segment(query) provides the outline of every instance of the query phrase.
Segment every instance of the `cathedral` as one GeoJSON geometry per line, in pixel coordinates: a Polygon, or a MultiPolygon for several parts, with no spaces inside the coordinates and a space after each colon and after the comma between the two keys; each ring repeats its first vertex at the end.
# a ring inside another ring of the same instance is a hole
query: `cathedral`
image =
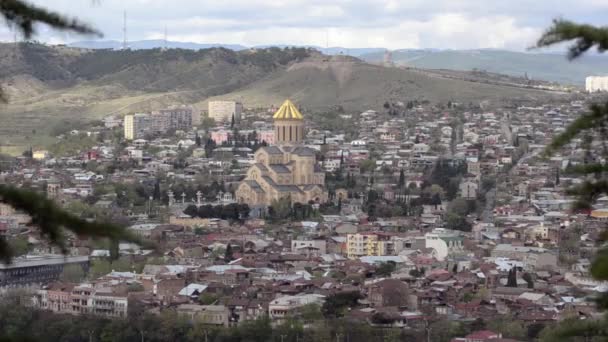
{"type": "Polygon", "coordinates": [[[251,206],[270,206],[273,200],[278,200],[282,198],[289,198],[292,203],[308,203],[312,201],[316,203],[322,203],[327,201],[328,195],[324,188],[325,176],[324,171],[316,164],[315,150],[302,145],[305,134],[303,117],[297,108],[290,100],[286,100],[273,116],[274,123],[275,145],[258,149],[254,155],[255,163],[247,172],[245,179],[240,183],[236,191],[236,198],[241,203],[245,203],[251,206]]]}

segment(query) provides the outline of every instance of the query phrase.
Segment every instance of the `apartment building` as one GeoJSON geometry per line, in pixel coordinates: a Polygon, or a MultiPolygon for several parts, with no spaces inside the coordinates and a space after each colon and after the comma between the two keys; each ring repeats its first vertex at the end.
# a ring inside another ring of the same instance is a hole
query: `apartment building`
{"type": "Polygon", "coordinates": [[[78,285],[59,283],[53,283],[47,288],[38,290],[34,298],[33,302],[36,307],[58,313],[80,315],[95,315],[109,317],[126,317],[128,308],[128,300],[126,292],[119,294],[114,288],[108,287],[96,287],[91,284],[82,284],[78,285]]]}
{"type": "Polygon", "coordinates": [[[131,140],[144,138],[146,134],[163,134],[170,130],[188,130],[192,127],[194,120],[194,110],[190,107],[184,106],[166,109],[149,113],[138,113],[124,116],[124,136],[126,140],[131,140]]]}
{"type": "Polygon", "coordinates": [[[243,109],[243,105],[239,102],[233,101],[209,101],[208,105],[208,109],[209,117],[213,119],[217,122],[230,122],[233,116],[237,122],[240,119],[243,109]]]}
{"type": "Polygon", "coordinates": [[[124,136],[126,140],[131,140],[143,138],[147,132],[149,127],[150,118],[148,114],[142,113],[135,113],[137,114],[127,115],[124,118],[124,122],[123,126],[124,132],[124,136]]]}
{"type": "Polygon", "coordinates": [[[126,317],[128,308],[128,299],[126,295],[119,295],[114,293],[112,288],[107,287],[95,288],[89,284],[83,284],[73,288],[71,295],[70,310],[72,314],[87,314],[104,316],[109,317],[126,317]]]}

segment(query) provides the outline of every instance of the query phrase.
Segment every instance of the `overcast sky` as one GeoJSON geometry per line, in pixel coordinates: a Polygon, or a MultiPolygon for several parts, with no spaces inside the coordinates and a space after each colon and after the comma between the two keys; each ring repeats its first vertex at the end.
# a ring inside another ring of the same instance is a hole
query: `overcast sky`
{"type": "MultiPolygon", "coordinates": [[[[418,48],[450,48],[454,49],[499,48],[522,50],[534,43],[553,18],[562,17],[582,22],[604,25],[608,15],[608,0],[310,0],[31,0],[40,5],[80,19],[93,25],[104,33],[104,39],[122,40],[123,11],[127,11],[127,40],[162,39],[166,26],[169,40],[187,42],[253,45],[284,44],[353,47],[418,48]]],[[[63,43],[91,38],[55,32],[41,27],[37,39],[45,42],[63,43]]],[[[7,29],[1,28],[0,35],[1,40],[13,40],[13,34],[7,29]]]]}

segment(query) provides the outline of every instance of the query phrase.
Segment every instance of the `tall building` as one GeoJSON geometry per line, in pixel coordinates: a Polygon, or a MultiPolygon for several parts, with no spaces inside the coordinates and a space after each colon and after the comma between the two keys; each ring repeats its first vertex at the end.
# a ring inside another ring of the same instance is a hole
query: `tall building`
{"type": "Polygon", "coordinates": [[[124,136],[126,140],[132,140],[136,139],[143,138],[147,132],[149,128],[149,115],[142,113],[135,113],[137,114],[127,115],[124,118],[124,136]]]}
{"type": "Polygon", "coordinates": [[[585,78],[585,88],[587,92],[599,92],[608,91],[608,76],[590,76],[585,78]]]}
{"type": "Polygon", "coordinates": [[[165,133],[169,130],[189,130],[193,124],[193,109],[190,107],[182,106],[173,108],[160,110],[150,113],[139,113],[132,115],[126,115],[124,119],[124,135],[126,140],[131,140],[143,138],[147,134],[161,134],[165,133]]]}
{"type": "Polygon", "coordinates": [[[274,121],[275,145],[259,148],[254,155],[255,163],[248,171],[245,178],[239,185],[236,192],[237,200],[241,203],[246,203],[252,206],[266,206],[271,205],[272,201],[290,197],[292,203],[307,203],[311,202],[322,203],[327,201],[328,195],[324,187],[325,177],[324,171],[320,168],[316,161],[316,155],[314,150],[302,145],[304,137],[304,125],[303,116],[291,101],[286,100],[273,117],[274,121]]]}
{"type": "Polygon", "coordinates": [[[208,105],[208,109],[209,117],[213,119],[217,122],[231,122],[233,115],[236,121],[240,120],[241,115],[243,110],[243,106],[240,102],[232,101],[209,101],[208,105]]]}

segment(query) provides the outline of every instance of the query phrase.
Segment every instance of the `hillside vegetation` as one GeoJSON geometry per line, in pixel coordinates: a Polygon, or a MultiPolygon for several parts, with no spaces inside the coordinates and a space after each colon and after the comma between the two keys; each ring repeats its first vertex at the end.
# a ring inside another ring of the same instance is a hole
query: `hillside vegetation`
{"type": "Polygon", "coordinates": [[[339,106],[351,111],[380,108],[386,100],[411,100],[485,102],[510,100],[525,101],[555,94],[516,87],[484,83],[459,78],[446,78],[435,72],[390,68],[369,64],[353,57],[341,56],[327,57],[313,50],[302,48],[274,48],[234,51],[222,48],[195,50],[170,49],[165,51],[160,49],[116,51],[112,50],[89,50],[23,43],[19,44],[0,44],[0,83],[9,97],[9,103],[0,105],[0,146],[37,144],[46,142],[50,136],[111,114],[124,114],[137,111],[158,109],[175,104],[193,104],[200,109],[205,109],[208,98],[228,98],[241,100],[246,106],[259,106],[278,105],[287,97],[294,99],[306,110],[322,111],[339,106]]]}

